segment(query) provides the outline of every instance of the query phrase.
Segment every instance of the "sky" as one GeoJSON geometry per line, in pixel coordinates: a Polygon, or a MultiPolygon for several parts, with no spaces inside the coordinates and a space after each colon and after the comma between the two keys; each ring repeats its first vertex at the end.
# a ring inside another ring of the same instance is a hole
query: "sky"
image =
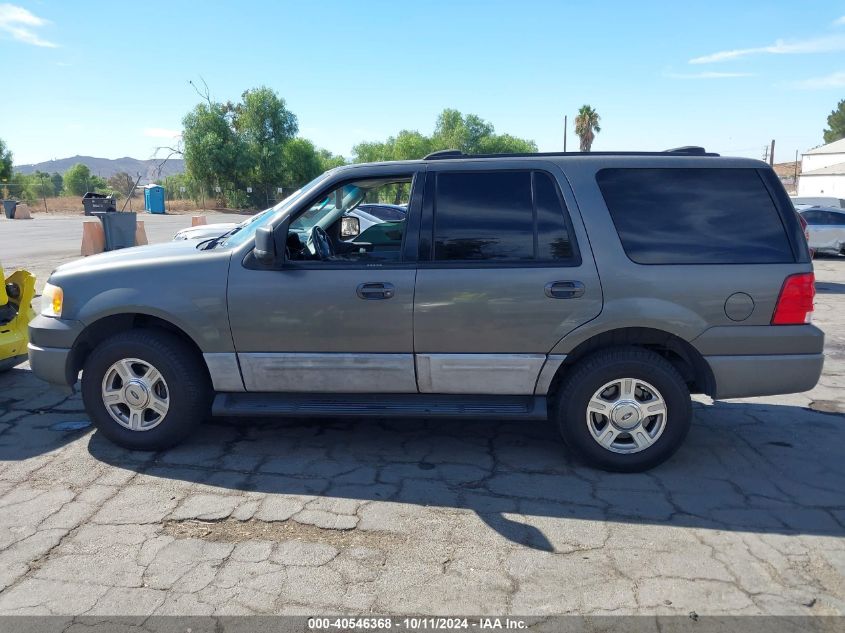
{"type": "Polygon", "coordinates": [[[604,1],[588,3],[550,0],[304,1],[173,1],[19,0],[0,4],[0,133],[18,165],[77,155],[152,158],[159,147],[177,144],[183,116],[201,100],[188,81],[206,82],[214,99],[236,101],[244,90],[264,85],[276,90],[299,119],[300,135],[347,158],[356,142],[382,140],[405,128],[431,134],[438,113],[446,107],[476,114],[494,124],[496,131],[534,140],[542,152],[563,150],[565,114],[569,116],[568,150],[579,148],[572,121],[580,105],[590,104],[602,117],[593,150],[660,150],[683,145],[701,145],[717,153],[763,158],[764,147],[776,139],[775,159],[781,163],[821,143],[827,116],[845,96],[845,1],[808,0],[604,1]]]}

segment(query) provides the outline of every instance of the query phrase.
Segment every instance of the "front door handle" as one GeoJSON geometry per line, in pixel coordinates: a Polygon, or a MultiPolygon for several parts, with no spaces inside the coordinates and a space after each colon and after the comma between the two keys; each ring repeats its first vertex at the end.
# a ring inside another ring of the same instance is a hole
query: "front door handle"
{"type": "Polygon", "coordinates": [[[366,300],[376,300],[389,299],[393,297],[395,293],[395,289],[392,283],[380,282],[372,282],[359,284],[356,291],[359,298],[366,300]]]}
{"type": "Polygon", "coordinates": [[[545,293],[548,298],[561,299],[577,298],[583,296],[585,292],[585,287],[583,283],[579,281],[555,281],[545,284],[545,293]]]}

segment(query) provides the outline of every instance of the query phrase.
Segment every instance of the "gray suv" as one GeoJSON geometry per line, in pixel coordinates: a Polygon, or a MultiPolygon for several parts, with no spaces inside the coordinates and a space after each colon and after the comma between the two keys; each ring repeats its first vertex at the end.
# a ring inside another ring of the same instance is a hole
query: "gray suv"
{"type": "Polygon", "coordinates": [[[210,416],[341,416],[549,420],[558,425],[567,444],[592,466],[619,471],[640,471],[659,464],[674,453],[690,429],[692,392],[722,399],[805,391],[815,386],[823,366],[823,332],[810,324],[815,283],[807,244],[786,192],[769,165],[750,159],[720,157],[692,147],[664,152],[469,156],[447,150],[416,161],[343,166],[323,174],[259,220],[223,237],[200,243],[181,241],[109,253],[63,265],[52,274],[44,292],[42,312],[30,325],[32,371],[51,383],[73,387],[81,370],[85,407],[100,433],[124,447],[156,451],[178,442],[210,416]],[[408,208],[404,217],[385,220],[353,235],[343,218],[360,205],[384,203],[408,208]]]}

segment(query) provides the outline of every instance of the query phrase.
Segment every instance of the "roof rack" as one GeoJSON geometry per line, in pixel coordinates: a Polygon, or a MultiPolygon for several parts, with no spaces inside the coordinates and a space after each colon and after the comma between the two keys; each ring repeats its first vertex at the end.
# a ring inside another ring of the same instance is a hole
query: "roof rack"
{"type": "Polygon", "coordinates": [[[437,151],[425,156],[422,160],[442,160],[462,158],[496,158],[519,157],[542,157],[595,156],[662,156],[668,154],[676,155],[718,157],[720,154],[708,152],[701,146],[683,146],[662,151],[615,151],[593,152],[586,153],[582,152],[553,152],[519,153],[469,154],[465,154],[459,150],[451,149],[437,151]]]}

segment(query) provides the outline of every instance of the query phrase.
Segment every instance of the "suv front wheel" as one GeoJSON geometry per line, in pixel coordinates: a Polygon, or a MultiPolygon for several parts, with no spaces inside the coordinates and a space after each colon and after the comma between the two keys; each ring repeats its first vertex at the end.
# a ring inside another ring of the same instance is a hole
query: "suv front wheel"
{"type": "Polygon", "coordinates": [[[163,330],[133,330],[114,335],[98,345],[88,357],[83,368],[82,393],[86,410],[100,433],[122,447],[139,450],[161,450],[174,445],[187,435],[209,414],[211,390],[206,369],[196,352],[175,335],[163,330]]]}
{"type": "Polygon", "coordinates": [[[620,472],[639,472],[654,467],[669,458],[681,445],[689,429],[692,415],[689,390],[677,370],[664,358],[652,351],[635,347],[625,347],[599,351],[579,362],[565,379],[561,387],[557,408],[558,422],[562,436],[568,445],[590,464],[601,469],[620,472]]]}

